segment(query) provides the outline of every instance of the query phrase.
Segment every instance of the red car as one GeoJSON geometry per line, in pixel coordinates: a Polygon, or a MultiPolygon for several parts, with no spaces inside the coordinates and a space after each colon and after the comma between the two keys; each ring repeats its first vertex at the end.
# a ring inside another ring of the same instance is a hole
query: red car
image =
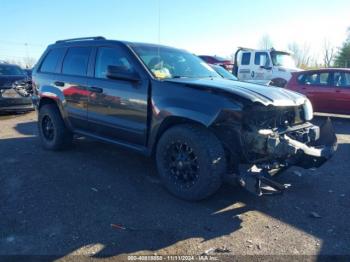
{"type": "Polygon", "coordinates": [[[209,64],[222,66],[223,67],[230,72],[232,72],[233,67],[233,63],[228,59],[227,59],[217,56],[200,55],[199,57],[207,63],[209,64]]]}
{"type": "Polygon", "coordinates": [[[287,83],[286,88],[303,94],[309,98],[313,105],[314,111],[327,113],[350,114],[350,69],[332,68],[303,71],[292,73],[292,76],[289,82],[287,83]]]}

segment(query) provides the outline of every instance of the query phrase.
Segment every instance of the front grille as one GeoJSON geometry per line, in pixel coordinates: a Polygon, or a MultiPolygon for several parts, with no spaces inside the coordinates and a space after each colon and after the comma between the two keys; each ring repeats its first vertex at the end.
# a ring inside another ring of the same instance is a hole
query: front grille
{"type": "Polygon", "coordinates": [[[305,122],[303,106],[283,107],[278,107],[270,106],[266,107],[262,106],[256,106],[246,111],[244,119],[246,120],[244,122],[250,130],[255,129],[266,129],[283,128],[300,124],[305,122]]]}

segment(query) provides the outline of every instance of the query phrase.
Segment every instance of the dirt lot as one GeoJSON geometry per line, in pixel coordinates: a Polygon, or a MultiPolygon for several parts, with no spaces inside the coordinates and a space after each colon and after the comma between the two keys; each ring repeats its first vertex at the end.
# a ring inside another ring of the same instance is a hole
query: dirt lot
{"type": "Polygon", "coordinates": [[[121,150],[116,147],[85,139],[78,139],[71,150],[59,152],[50,152],[42,149],[37,138],[36,125],[36,116],[34,112],[25,115],[0,117],[0,204],[0,255],[22,254],[41,255],[52,255],[67,261],[72,255],[83,254],[88,256],[109,258],[123,254],[137,253],[183,255],[188,254],[199,255],[211,248],[223,248],[235,255],[300,255],[350,255],[350,119],[333,119],[339,142],[338,152],[332,159],[316,171],[292,168],[280,176],[279,180],[293,185],[283,196],[258,198],[237,187],[226,185],[210,199],[196,203],[184,202],[169,195],[162,187],[152,166],[152,161],[130,152],[121,150]],[[110,224],[121,224],[122,228],[114,227],[110,224]]]}

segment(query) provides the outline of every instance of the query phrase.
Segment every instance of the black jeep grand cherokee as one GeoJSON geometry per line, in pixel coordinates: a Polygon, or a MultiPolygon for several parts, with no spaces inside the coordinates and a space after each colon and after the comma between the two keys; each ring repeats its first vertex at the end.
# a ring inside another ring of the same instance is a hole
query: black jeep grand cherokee
{"type": "Polygon", "coordinates": [[[107,40],[102,36],[58,41],[48,47],[33,71],[34,103],[38,112],[38,125],[41,142],[46,149],[55,150],[62,149],[70,144],[74,134],[84,135],[126,147],[149,156],[155,155],[158,171],[165,186],[174,195],[187,200],[198,200],[209,196],[218,189],[225,178],[235,177],[241,185],[259,195],[282,191],[284,186],[269,179],[277,171],[293,165],[308,167],[319,166],[332,155],[336,148],[336,139],[329,120],[320,128],[308,122],[313,116],[312,106],[307,98],[302,95],[283,89],[227,80],[223,79],[209,66],[199,58],[183,50],[158,45],[107,40]]]}

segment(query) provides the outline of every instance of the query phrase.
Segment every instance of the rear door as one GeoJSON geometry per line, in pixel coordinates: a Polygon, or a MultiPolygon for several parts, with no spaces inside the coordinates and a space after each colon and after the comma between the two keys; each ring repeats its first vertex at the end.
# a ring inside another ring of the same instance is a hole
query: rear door
{"type": "Polygon", "coordinates": [[[315,111],[322,112],[330,112],[334,111],[335,103],[335,90],[331,84],[332,74],[329,72],[311,72],[313,73],[308,73],[298,80],[300,85],[300,92],[304,94],[309,98],[313,105],[315,111]]]}
{"type": "Polygon", "coordinates": [[[335,111],[336,113],[345,114],[350,114],[350,73],[348,72],[340,71],[336,71],[335,73],[334,71],[333,81],[333,85],[335,92],[334,98],[335,100],[335,111]]]}
{"type": "Polygon", "coordinates": [[[90,89],[96,89],[98,92],[92,92],[89,97],[88,110],[89,131],[102,137],[116,141],[137,145],[146,145],[147,129],[148,80],[145,76],[140,82],[133,82],[125,80],[112,79],[108,79],[106,75],[108,66],[117,66],[127,68],[127,70],[138,72],[142,79],[142,73],[127,49],[122,46],[112,45],[114,46],[99,46],[95,51],[95,68],[93,77],[91,77],[88,83],[90,89]]]}
{"type": "Polygon", "coordinates": [[[82,130],[86,130],[87,126],[87,106],[89,94],[86,88],[87,86],[87,75],[88,67],[91,57],[92,47],[69,47],[62,64],[61,73],[54,82],[57,87],[62,89],[65,98],[64,105],[69,121],[74,129],[82,130]]]}

